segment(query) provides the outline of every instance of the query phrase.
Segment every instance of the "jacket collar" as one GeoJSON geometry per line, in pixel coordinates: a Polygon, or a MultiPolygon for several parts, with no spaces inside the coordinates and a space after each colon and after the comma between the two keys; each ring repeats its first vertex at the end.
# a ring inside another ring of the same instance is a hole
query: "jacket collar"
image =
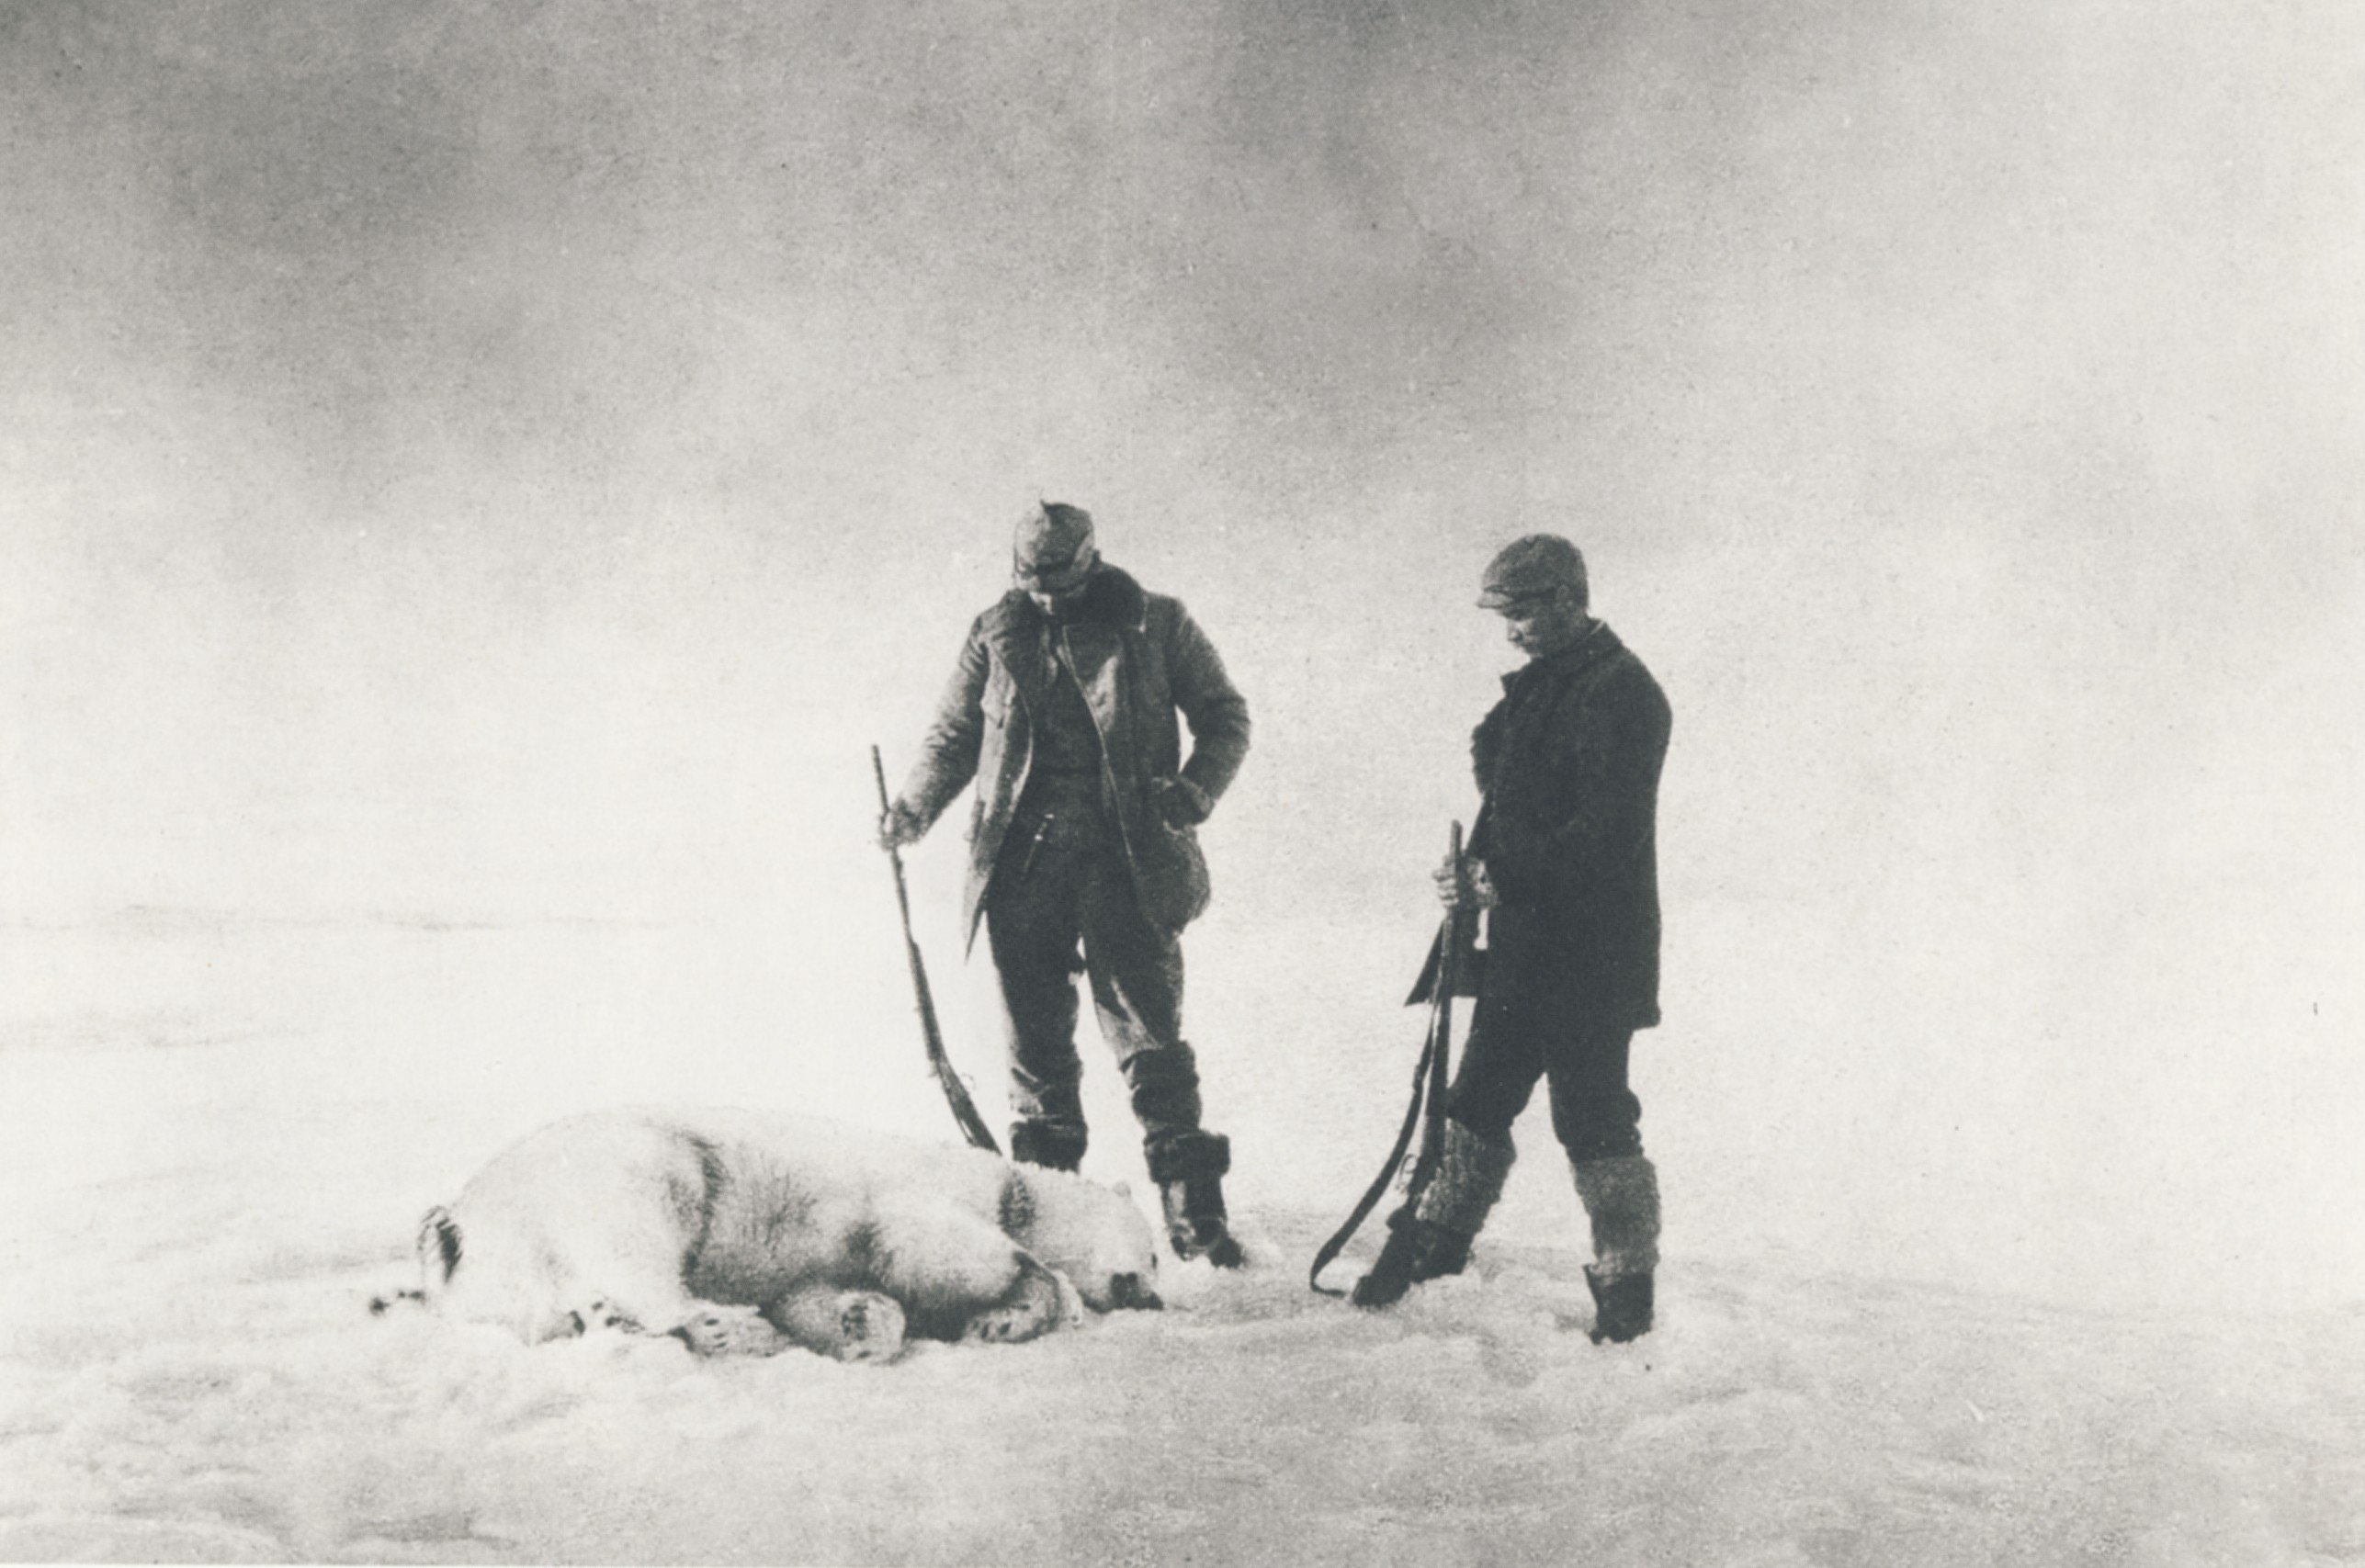
{"type": "Polygon", "coordinates": [[[1567,680],[1585,674],[1624,653],[1624,644],[1604,622],[1596,618],[1572,644],[1552,654],[1533,660],[1500,678],[1507,694],[1521,681],[1532,673],[1545,679],[1567,680]]]}
{"type": "MultiPolygon", "coordinates": [[[[1077,604],[1063,619],[1069,626],[1092,626],[1139,632],[1146,627],[1147,593],[1136,580],[1121,569],[1103,563],[1077,604]]],[[[999,643],[1017,638],[1032,639],[1047,621],[1043,612],[1024,591],[1013,588],[984,614],[985,636],[999,643]]]]}

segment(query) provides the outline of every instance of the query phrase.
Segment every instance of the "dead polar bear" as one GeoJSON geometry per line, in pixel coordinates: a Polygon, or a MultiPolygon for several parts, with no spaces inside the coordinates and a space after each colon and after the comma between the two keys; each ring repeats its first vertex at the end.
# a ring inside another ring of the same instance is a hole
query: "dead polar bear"
{"type": "Polygon", "coordinates": [[[845,1360],[892,1358],[908,1337],[1016,1342],[1081,1320],[1081,1309],[1155,1308],[1155,1253],[1148,1225],[1128,1198],[1074,1175],[1011,1163],[976,1149],[904,1140],[820,1119],[735,1110],[628,1109],[588,1113],[538,1130],[491,1160],[448,1207],[430,1211],[418,1235],[422,1286],[413,1296],[449,1317],[504,1324],[530,1343],[604,1328],[677,1336],[701,1354],[773,1354],[793,1344],[845,1360]]]}

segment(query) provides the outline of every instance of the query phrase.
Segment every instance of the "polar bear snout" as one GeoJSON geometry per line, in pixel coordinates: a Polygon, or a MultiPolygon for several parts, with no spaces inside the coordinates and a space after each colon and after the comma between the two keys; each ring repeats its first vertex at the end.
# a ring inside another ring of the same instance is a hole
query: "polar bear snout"
{"type": "Polygon", "coordinates": [[[1110,1280],[1108,1292],[1111,1308],[1126,1310],[1162,1310],[1163,1303],[1155,1291],[1140,1274],[1128,1272],[1113,1275],[1110,1280]]]}

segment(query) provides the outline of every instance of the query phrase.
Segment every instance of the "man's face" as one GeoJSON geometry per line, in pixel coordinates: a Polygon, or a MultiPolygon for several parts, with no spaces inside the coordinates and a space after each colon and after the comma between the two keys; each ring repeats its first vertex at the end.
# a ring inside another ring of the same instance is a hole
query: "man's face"
{"type": "Polygon", "coordinates": [[[1080,600],[1090,583],[1096,559],[1090,551],[1083,551],[1081,560],[1074,560],[1049,570],[1030,570],[1022,564],[1014,572],[1019,586],[1046,615],[1057,615],[1080,600]]]}
{"type": "Polygon", "coordinates": [[[1506,604],[1498,610],[1505,624],[1507,639],[1531,660],[1548,656],[1570,645],[1587,626],[1589,616],[1577,604],[1573,592],[1563,586],[1506,604]]]}

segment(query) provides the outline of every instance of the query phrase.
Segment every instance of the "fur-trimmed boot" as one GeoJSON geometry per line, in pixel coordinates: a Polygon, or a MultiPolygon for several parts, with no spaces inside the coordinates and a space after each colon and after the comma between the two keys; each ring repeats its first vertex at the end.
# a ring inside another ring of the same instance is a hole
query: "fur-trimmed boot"
{"type": "Polygon", "coordinates": [[[1596,1303],[1596,1317],[1589,1337],[1595,1342],[1627,1342],[1651,1331],[1654,1314],[1654,1279],[1660,1226],[1660,1201],[1655,1168],[1646,1156],[1639,1155],[1571,1164],[1576,1185],[1590,1223],[1596,1261],[1586,1269],[1587,1282],[1596,1303]]]}
{"type": "Polygon", "coordinates": [[[1154,1148],[1148,1157],[1151,1175],[1160,1187],[1162,1211],[1170,1243],[1177,1258],[1185,1261],[1203,1257],[1216,1268],[1234,1269],[1245,1265],[1244,1250],[1229,1232],[1220,1178],[1229,1170],[1229,1140],[1221,1134],[1196,1132],[1154,1148]]]}
{"type": "Polygon", "coordinates": [[[1371,1270],[1355,1283],[1350,1297],[1355,1305],[1375,1308],[1393,1304],[1416,1282],[1460,1273],[1467,1265],[1472,1244],[1501,1191],[1516,1154],[1510,1137],[1489,1138],[1449,1119],[1446,1122],[1442,1156],[1437,1171],[1415,1204],[1401,1207],[1389,1218],[1390,1235],[1371,1270]]]}

